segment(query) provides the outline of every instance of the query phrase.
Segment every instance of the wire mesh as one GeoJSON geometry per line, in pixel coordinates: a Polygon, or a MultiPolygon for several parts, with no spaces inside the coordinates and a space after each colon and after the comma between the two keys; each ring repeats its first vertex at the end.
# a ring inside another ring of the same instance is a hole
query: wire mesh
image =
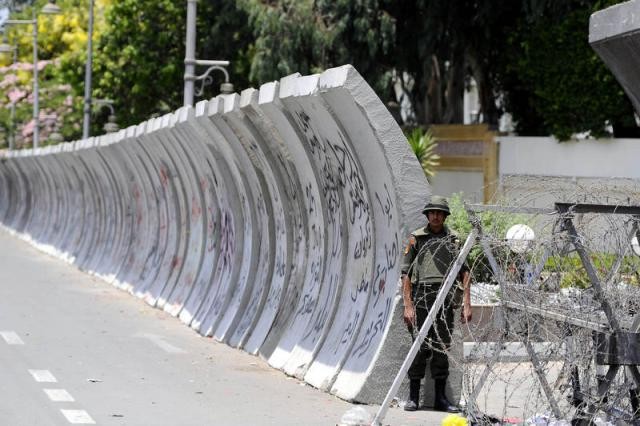
{"type": "MultiPolygon", "coordinates": [[[[445,352],[451,368],[463,371],[461,399],[469,417],[477,424],[596,424],[631,424],[638,419],[637,386],[637,368],[640,301],[640,258],[632,252],[631,239],[639,234],[640,204],[637,188],[604,186],[599,188],[591,182],[583,187],[573,182],[569,184],[571,191],[555,181],[536,194],[528,182],[526,188],[518,188],[512,180],[505,197],[491,209],[452,203],[453,214],[448,221],[461,240],[473,225],[481,230],[477,243],[465,262],[472,276],[472,298],[475,319],[468,325],[459,321],[460,286],[449,295],[444,310],[455,309],[455,330],[434,330],[424,342],[432,352],[445,352]],[[534,231],[535,238],[506,239],[506,232],[513,224],[525,224],[534,231]],[[446,344],[448,335],[456,333],[464,339],[464,351],[456,351],[446,344]],[[555,206],[559,203],[568,203],[562,208],[555,206]]],[[[429,306],[433,290],[425,291],[420,287],[413,292],[414,303],[429,306]]],[[[435,245],[426,250],[432,254],[442,249],[435,245]]],[[[415,262],[425,262],[417,255],[415,262]]]]}

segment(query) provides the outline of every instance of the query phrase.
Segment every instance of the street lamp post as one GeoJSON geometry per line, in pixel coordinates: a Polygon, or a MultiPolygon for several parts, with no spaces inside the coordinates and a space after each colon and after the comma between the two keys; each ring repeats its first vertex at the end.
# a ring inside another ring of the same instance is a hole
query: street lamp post
{"type": "MultiPolygon", "coordinates": [[[[11,126],[9,138],[9,149],[14,151],[15,147],[15,139],[16,121],[15,117],[16,109],[15,100],[12,100],[10,108],[10,118],[11,126]]],[[[17,46],[13,46],[13,65],[17,64],[17,56],[18,50],[17,46]]],[[[15,88],[15,82],[14,85],[15,88]]]]}
{"type": "Polygon", "coordinates": [[[196,26],[197,4],[198,0],[187,0],[186,42],[185,49],[184,99],[184,106],[193,106],[194,102],[194,87],[196,81],[201,81],[201,86],[197,93],[200,96],[205,86],[212,83],[210,73],[214,70],[218,70],[223,72],[225,76],[225,82],[221,86],[221,93],[232,93],[234,89],[232,84],[229,81],[228,73],[225,68],[229,65],[229,61],[223,60],[199,60],[195,58],[196,42],[196,26]],[[205,73],[199,76],[196,75],[196,66],[207,66],[209,67],[205,73]]]}
{"type": "MultiPolygon", "coordinates": [[[[21,24],[32,25],[33,31],[33,118],[34,122],[33,141],[33,149],[38,148],[39,140],[39,95],[38,72],[38,17],[36,11],[35,4],[33,4],[32,11],[32,20],[8,20],[4,22],[9,25],[19,25],[21,24]]],[[[52,3],[48,3],[41,11],[41,13],[52,15],[61,13],[61,9],[56,5],[52,3]]]]}
{"type": "Polygon", "coordinates": [[[87,57],[85,69],[84,105],[83,108],[83,133],[82,138],[87,139],[90,135],[91,108],[92,102],[92,96],[91,92],[92,88],[92,42],[94,13],[93,11],[94,7],[94,0],[89,0],[89,15],[88,32],[87,53],[87,57]]]}
{"type": "MultiPolygon", "coordinates": [[[[9,150],[15,149],[15,101],[10,101],[10,120],[11,126],[9,130],[8,140],[9,144],[9,150]]],[[[17,46],[8,44],[5,35],[5,39],[1,45],[0,43],[0,53],[13,53],[13,65],[17,64],[17,46]]],[[[15,82],[14,85],[15,88],[15,82]]]]}

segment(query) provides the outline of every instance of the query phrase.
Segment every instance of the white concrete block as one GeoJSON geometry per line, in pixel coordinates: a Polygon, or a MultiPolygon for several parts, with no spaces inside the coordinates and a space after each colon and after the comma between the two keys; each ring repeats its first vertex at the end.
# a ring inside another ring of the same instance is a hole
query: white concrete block
{"type": "Polygon", "coordinates": [[[33,151],[9,153],[0,167],[0,222],[41,248],[165,310],[203,334],[264,357],[273,366],[348,400],[380,401],[400,362],[397,351],[406,332],[397,324],[399,260],[406,235],[422,224],[421,209],[429,193],[429,186],[402,133],[380,100],[350,65],[309,76],[294,74],[240,94],[222,95],[111,134],[33,151]]]}

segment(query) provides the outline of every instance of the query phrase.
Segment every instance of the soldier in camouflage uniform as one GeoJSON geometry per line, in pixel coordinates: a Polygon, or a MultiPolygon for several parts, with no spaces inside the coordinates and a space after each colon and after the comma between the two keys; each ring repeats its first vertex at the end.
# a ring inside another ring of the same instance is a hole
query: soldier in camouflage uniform
{"type": "MultiPolygon", "coordinates": [[[[459,252],[459,240],[443,224],[450,213],[446,197],[433,196],[423,210],[428,220],[428,225],[413,232],[404,253],[402,265],[402,273],[404,308],[404,319],[414,339],[424,322],[440,288],[459,252]]],[[[420,349],[409,370],[410,390],[409,400],[405,406],[406,411],[418,410],[421,381],[425,374],[427,361],[431,357],[431,375],[435,383],[435,394],[434,409],[438,411],[459,412],[459,408],[450,403],[445,394],[446,381],[449,373],[449,364],[446,352],[451,342],[451,333],[454,321],[454,296],[450,293],[420,349]]],[[[467,266],[463,265],[459,274],[463,284],[463,308],[461,312],[463,323],[471,320],[470,291],[470,276],[467,266]]]]}

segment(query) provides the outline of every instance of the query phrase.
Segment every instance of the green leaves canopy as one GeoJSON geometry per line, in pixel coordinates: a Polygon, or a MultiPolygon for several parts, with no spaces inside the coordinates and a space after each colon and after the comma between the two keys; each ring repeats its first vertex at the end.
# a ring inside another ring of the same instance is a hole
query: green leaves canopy
{"type": "Polygon", "coordinates": [[[512,113],[518,131],[523,135],[555,134],[563,140],[578,132],[589,132],[596,137],[606,135],[606,126],[610,124],[617,136],[638,136],[631,106],[614,78],[587,43],[588,22],[590,13],[620,1],[572,0],[485,0],[472,2],[453,0],[445,2],[434,0],[395,1],[375,0],[283,0],[277,1],[241,0],[241,8],[249,13],[251,28],[256,39],[251,64],[251,81],[269,81],[293,72],[310,73],[345,63],[352,63],[387,102],[396,100],[395,83],[412,107],[409,124],[460,123],[462,119],[464,87],[471,77],[477,82],[481,121],[496,127],[501,114],[506,111],[512,113]]]}
{"type": "Polygon", "coordinates": [[[615,78],[588,44],[588,33],[589,17],[592,12],[605,6],[602,2],[584,2],[590,3],[554,16],[546,15],[538,17],[532,22],[521,21],[516,32],[510,36],[505,57],[514,59],[504,68],[504,79],[501,84],[505,95],[506,107],[517,120],[516,130],[521,134],[555,134],[561,141],[570,138],[573,133],[587,132],[596,137],[608,136],[606,126],[611,124],[615,137],[639,137],[632,106],[615,78]]]}
{"type": "MultiPolygon", "coordinates": [[[[215,0],[198,3],[197,58],[231,60],[230,74],[237,91],[297,72],[307,74],[348,63],[353,64],[386,103],[398,102],[410,107],[407,124],[461,123],[464,88],[473,76],[479,91],[480,121],[496,126],[502,111],[511,112],[521,135],[556,134],[561,140],[577,132],[589,132],[596,136],[605,135],[610,124],[616,136],[638,136],[631,106],[619,85],[587,43],[589,14],[618,1],[608,0],[496,0],[462,1],[419,0],[405,1],[381,0],[215,0]]],[[[93,97],[113,99],[121,128],[182,106],[186,0],[103,0],[95,18],[104,22],[94,41],[93,97]]],[[[86,26],[87,2],[76,0],[60,0],[64,9],[75,10],[76,20],[65,21],[63,34],[42,32],[41,57],[61,60],[51,78],[71,84],[74,90],[74,114],[81,110],[86,52],[78,46],[77,26],[86,26]],[[63,37],[75,40],[71,45],[63,37]]],[[[223,75],[214,73],[214,84],[205,91],[203,98],[215,96],[223,75]]],[[[80,136],[76,123],[62,131],[68,139],[80,136]]],[[[93,135],[99,133],[107,112],[94,119],[93,135]]],[[[22,37],[20,55],[29,53],[28,37],[22,37]]]]}
{"type": "MultiPolygon", "coordinates": [[[[183,101],[184,47],[186,12],[186,1],[160,0],[119,0],[113,2],[106,15],[108,29],[98,40],[94,53],[94,97],[113,99],[119,125],[123,127],[144,121],[152,115],[165,113],[180,107],[183,101]]],[[[247,16],[230,1],[217,0],[198,3],[197,42],[196,58],[201,59],[231,59],[230,80],[239,88],[247,87],[248,61],[250,36],[247,25],[247,16]]],[[[75,71],[75,79],[70,76],[77,91],[83,90],[84,73],[80,71],[80,64],[71,65],[75,71]]],[[[217,88],[223,80],[222,74],[214,73],[214,84],[205,91],[204,97],[211,97],[217,94],[217,88]]]]}

